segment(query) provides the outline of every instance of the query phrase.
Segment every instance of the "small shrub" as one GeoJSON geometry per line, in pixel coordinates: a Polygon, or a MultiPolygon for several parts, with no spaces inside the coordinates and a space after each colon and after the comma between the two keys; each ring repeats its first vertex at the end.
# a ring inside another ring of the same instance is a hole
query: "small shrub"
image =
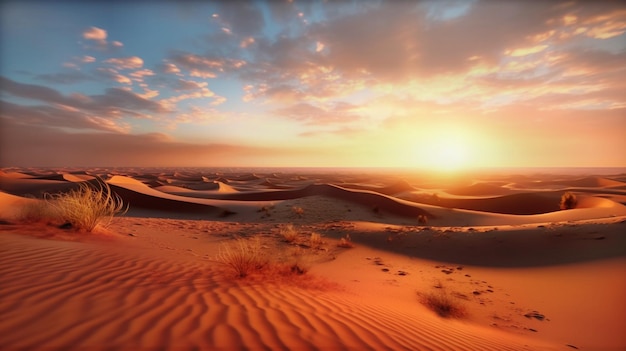
{"type": "Polygon", "coordinates": [[[255,271],[258,271],[268,266],[269,260],[262,250],[261,240],[257,237],[251,239],[238,238],[233,242],[223,243],[215,260],[224,265],[233,271],[238,278],[243,278],[255,271]]]}
{"type": "Polygon", "coordinates": [[[108,225],[113,217],[118,214],[124,214],[128,209],[128,207],[124,208],[124,204],[122,199],[117,194],[113,193],[109,186],[105,182],[100,180],[97,186],[89,183],[81,183],[78,188],[65,193],[50,195],[46,195],[46,201],[56,214],[73,228],[90,232],[99,224],[108,225]]]}
{"type": "Polygon", "coordinates": [[[562,196],[560,202],[560,209],[563,210],[572,209],[576,207],[577,203],[577,200],[576,195],[570,192],[565,192],[562,196]]]}
{"type": "Polygon", "coordinates": [[[286,242],[291,243],[295,242],[298,237],[298,233],[292,224],[288,224],[280,228],[280,233],[283,238],[286,242]]]}
{"type": "Polygon", "coordinates": [[[291,251],[283,264],[284,268],[282,274],[287,275],[291,274],[300,275],[306,274],[310,268],[310,256],[306,255],[304,249],[297,247],[291,251]]]}
{"type": "Polygon", "coordinates": [[[299,217],[303,217],[302,216],[304,213],[304,209],[301,207],[297,206],[293,206],[292,209],[293,213],[299,217]]]}
{"type": "Polygon", "coordinates": [[[324,243],[319,233],[313,232],[313,234],[312,232],[309,240],[310,246],[310,247],[314,249],[319,249],[323,244],[324,243]]]}
{"type": "Polygon", "coordinates": [[[418,224],[423,225],[427,225],[428,221],[428,219],[426,215],[420,214],[417,219],[418,219],[418,224]]]}
{"type": "Polygon", "coordinates": [[[440,283],[437,287],[438,291],[427,293],[422,296],[422,303],[440,316],[446,318],[463,318],[467,313],[465,306],[459,302],[457,298],[451,297],[440,283]]]}
{"type": "Polygon", "coordinates": [[[347,248],[353,248],[354,246],[354,245],[351,241],[350,235],[348,234],[346,234],[346,236],[341,238],[338,244],[337,245],[338,247],[347,248]]]}

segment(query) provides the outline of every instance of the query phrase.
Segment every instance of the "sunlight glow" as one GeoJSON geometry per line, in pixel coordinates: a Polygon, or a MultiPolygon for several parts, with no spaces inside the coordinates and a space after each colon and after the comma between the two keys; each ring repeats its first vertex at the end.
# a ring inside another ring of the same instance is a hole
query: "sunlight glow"
{"type": "Polygon", "coordinates": [[[441,140],[434,144],[433,147],[430,159],[428,161],[429,168],[431,168],[442,171],[451,171],[463,168],[468,164],[468,147],[460,140],[451,138],[446,140],[441,140]]]}

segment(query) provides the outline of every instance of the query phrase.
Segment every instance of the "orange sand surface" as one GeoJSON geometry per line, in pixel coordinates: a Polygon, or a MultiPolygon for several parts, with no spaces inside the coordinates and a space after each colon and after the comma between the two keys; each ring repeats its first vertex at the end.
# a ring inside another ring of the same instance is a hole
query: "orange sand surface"
{"type": "Polygon", "coordinates": [[[465,175],[454,178],[377,172],[261,172],[149,169],[3,169],[0,178],[0,350],[137,350],[148,349],[203,350],[263,349],[442,350],[625,350],[626,342],[626,174],[573,176],[548,174],[524,175],[465,175]],[[129,206],[129,212],[90,233],[22,220],[23,209],[51,194],[77,188],[82,182],[94,182],[101,177],[129,206]],[[285,276],[261,273],[238,279],[215,259],[222,247],[238,237],[258,237],[269,255],[279,255],[297,249],[305,253],[308,273],[285,276]],[[458,318],[443,318],[422,303],[425,295],[444,291],[466,311],[458,318]],[[324,238],[321,248],[284,242],[280,232],[290,223],[304,239],[317,232],[324,238]],[[559,210],[560,196],[568,190],[579,198],[576,209],[559,210]],[[339,239],[349,236],[355,248],[338,247],[339,239]],[[418,216],[428,220],[420,224],[418,216]]]}

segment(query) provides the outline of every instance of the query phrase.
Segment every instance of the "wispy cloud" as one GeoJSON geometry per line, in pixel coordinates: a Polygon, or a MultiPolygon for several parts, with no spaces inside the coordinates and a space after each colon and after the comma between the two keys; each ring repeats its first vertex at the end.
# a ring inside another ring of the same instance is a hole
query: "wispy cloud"
{"type": "Polygon", "coordinates": [[[113,41],[111,42],[107,41],[108,36],[108,32],[104,29],[92,26],[86,29],[82,33],[82,37],[95,45],[95,47],[89,46],[89,45],[85,47],[89,48],[93,48],[99,50],[106,50],[112,48],[119,48],[124,45],[119,41],[113,41]]]}
{"type": "Polygon", "coordinates": [[[110,64],[117,69],[123,70],[138,69],[142,67],[144,63],[143,59],[139,57],[135,56],[119,58],[113,58],[105,60],[104,62],[110,64]]]}

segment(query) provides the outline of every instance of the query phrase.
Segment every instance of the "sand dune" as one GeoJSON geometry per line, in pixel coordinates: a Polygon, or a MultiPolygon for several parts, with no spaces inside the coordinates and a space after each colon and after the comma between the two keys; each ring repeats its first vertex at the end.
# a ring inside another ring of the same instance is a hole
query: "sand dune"
{"type": "Polygon", "coordinates": [[[609,176],[483,175],[474,179],[436,178],[418,175],[349,173],[173,170],[99,169],[82,170],[14,169],[0,171],[0,323],[0,349],[88,349],[93,350],[164,349],[187,350],[241,349],[506,350],[616,350],[626,348],[624,308],[626,255],[626,209],[621,181],[609,176]],[[66,192],[86,182],[97,183],[96,176],[102,178],[131,207],[127,215],[90,234],[45,225],[20,222],[20,209],[48,193],[66,192]],[[280,230],[285,224],[293,224],[304,241],[313,233],[321,233],[324,247],[316,251],[303,244],[299,249],[309,253],[310,273],[283,278],[264,275],[239,280],[213,260],[221,245],[235,237],[259,237],[270,254],[281,255],[296,247],[283,241],[280,230]],[[420,303],[420,295],[442,288],[466,309],[468,315],[459,319],[444,319],[420,303]],[[566,190],[577,194],[577,208],[559,211],[559,199],[566,190]],[[357,248],[338,248],[337,241],[349,235],[357,248]],[[427,226],[416,221],[419,214],[429,217],[427,226]]]}
{"type": "Polygon", "coordinates": [[[4,336],[0,344],[4,348],[36,348],[42,345],[58,349],[163,348],[189,349],[242,348],[297,349],[422,349],[445,350],[525,350],[529,344],[542,349],[558,349],[540,340],[531,340],[499,331],[452,321],[443,321],[414,302],[409,307],[332,287],[310,288],[233,281],[222,276],[205,260],[173,253],[137,251],[118,239],[111,242],[88,242],[46,241],[10,234],[0,236],[3,256],[11,263],[0,268],[0,283],[5,287],[0,309],[4,317],[0,323],[0,331],[4,336]]]}

